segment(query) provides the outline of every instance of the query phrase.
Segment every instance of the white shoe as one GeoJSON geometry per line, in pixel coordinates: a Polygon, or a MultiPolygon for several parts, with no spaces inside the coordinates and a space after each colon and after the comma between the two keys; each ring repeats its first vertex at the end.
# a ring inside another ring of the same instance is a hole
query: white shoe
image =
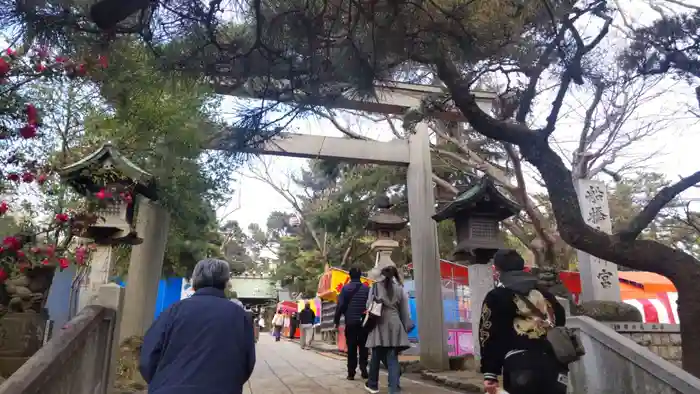
{"type": "Polygon", "coordinates": [[[370,393],[375,394],[379,393],[379,390],[373,389],[370,387],[365,383],[364,387],[366,391],[370,393]]]}

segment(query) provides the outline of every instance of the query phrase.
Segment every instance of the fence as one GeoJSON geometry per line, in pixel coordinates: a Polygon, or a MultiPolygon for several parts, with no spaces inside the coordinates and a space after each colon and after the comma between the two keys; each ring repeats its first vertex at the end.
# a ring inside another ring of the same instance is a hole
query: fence
{"type": "Polygon", "coordinates": [[[32,357],[0,386],[0,394],[105,394],[111,391],[116,372],[116,359],[118,351],[118,330],[123,291],[117,284],[102,285],[99,291],[97,305],[88,306],[72,319],[32,357]]]}
{"type": "Polygon", "coordinates": [[[583,344],[586,350],[586,354],[583,359],[572,364],[570,371],[570,392],[574,394],[596,394],[605,393],[626,394],[645,393],[668,394],[700,394],[700,380],[636,343],[631,339],[620,334],[607,325],[586,317],[579,316],[569,318],[566,325],[578,330],[583,344]]]}

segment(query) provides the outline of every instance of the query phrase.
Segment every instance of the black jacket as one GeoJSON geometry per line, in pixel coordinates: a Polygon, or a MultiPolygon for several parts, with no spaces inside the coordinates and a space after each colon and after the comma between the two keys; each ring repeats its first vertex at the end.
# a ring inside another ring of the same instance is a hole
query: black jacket
{"type": "Polygon", "coordinates": [[[298,314],[299,324],[313,324],[315,321],[315,315],[312,309],[308,308],[305,308],[298,314]]]}
{"type": "Polygon", "coordinates": [[[339,325],[341,315],[345,315],[345,325],[357,325],[361,324],[365,313],[367,301],[369,294],[369,287],[363,284],[360,279],[356,279],[345,285],[342,289],[338,297],[337,305],[334,316],[334,324],[339,325]]]}
{"type": "Polygon", "coordinates": [[[199,290],[191,297],[175,303],[158,317],[144,337],[140,358],[140,371],[149,386],[149,394],[187,394],[191,393],[222,394],[237,394],[243,392],[243,386],[252,373],[255,363],[254,329],[249,314],[238,305],[225,298],[224,291],[212,288],[204,288],[199,290]]]}
{"type": "Polygon", "coordinates": [[[534,317],[530,314],[527,305],[519,298],[518,294],[527,296],[530,301],[548,316],[549,320],[559,327],[565,325],[565,310],[550,292],[537,288],[536,277],[517,273],[521,280],[514,281],[510,284],[501,283],[486,295],[482,308],[479,329],[479,340],[481,351],[481,371],[486,379],[497,379],[502,371],[503,363],[509,352],[521,350],[534,350],[550,352],[551,348],[546,339],[546,328],[534,317]]]}

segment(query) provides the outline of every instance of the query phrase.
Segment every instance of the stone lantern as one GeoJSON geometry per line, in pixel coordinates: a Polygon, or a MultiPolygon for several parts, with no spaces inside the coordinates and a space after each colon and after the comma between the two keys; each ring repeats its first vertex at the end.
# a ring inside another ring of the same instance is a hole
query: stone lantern
{"type": "MultiPolygon", "coordinates": [[[[454,251],[454,261],[468,266],[472,329],[476,330],[478,326],[480,317],[480,309],[485,295],[494,287],[493,270],[491,260],[496,251],[505,247],[504,235],[500,228],[500,222],[518,213],[521,207],[499,191],[497,187],[487,178],[483,178],[456,196],[454,200],[441,208],[432,218],[438,222],[449,219],[454,220],[457,238],[457,245],[454,251]]],[[[478,336],[474,336],[474,355],[479,357],[479,347],[478,336]]]]}
{"type": "Polygon", "coordinates": [[[377,211],[370,216],[368,220],[367,228],[377,239],[371,244],[372,252],[376,253],[375,265],[369,275],[373,279],[377,278],[381,269],[387,266],[395,264],[391,258],[392,252],[399,247],[399,243],[396,239],[396,233],[405,228],[408,221],[390,211],[392,205],[388,197],[384,196],[379,196],[375,203],[377,211]]]}
{"type": "Polygon", "coordinates": [[[137,196],[144,196],[151,200],[156,200],[155,184],[153,176],[140,168],[123,156],[110,143],[106,143],[98,150],[79,161],[63,168],[58,171],[63,180],[72,187],[75,191],[84,196],[97,196],[98,204],[90,213],[92,217],[84,217],[85,221],[82,226],[77,226],[75,235],[92,239],[99,245],[129,244],[133,245],[141,243],[142,239],[137,236],[134,226],[134,203],[137,196]]]}
{"type": "Polygon", "coordinates": [[[472,264],[487,264],[498,249],[504,248],[504,235],[500,230],[500,222],[518,213],[521,209],[517,204],[501,193],[489,179],[484,178],[461,193],[451,202],[442,207],[432,218],[438,222],[448,219],[454,220],[456,229],[457,245],[454,251],[454,259],[472,264]]]}
{"type": "Polygon", "coordinates": [[[119,245],[137,245],[143,242],[142,234],[137,234],[135,227],[135,207],[136,199],[142,196],[151,200],[157,199],[154,177],[127,159],[110,143],[106,143],[101,148],[75,163],[62,168],[58,172],[62,179],[78,193],[88,198],[86,211],[77,214],[72,223],[74,235],[82,238],[91,239],[97,246],[90,262],[89,273],[87,277],[87,292],[80,295],[80,308],[84,307],[97,293],[100,286],[109,282],[109,278],[113,263],[112,247],[119,245]]]}

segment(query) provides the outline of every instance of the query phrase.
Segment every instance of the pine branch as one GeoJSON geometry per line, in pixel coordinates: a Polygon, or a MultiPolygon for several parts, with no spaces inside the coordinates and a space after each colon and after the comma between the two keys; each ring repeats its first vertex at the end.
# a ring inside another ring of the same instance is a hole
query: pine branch
{"type": "Polygon", "coordinates": [[[636,239],[639,234],[649,225],[663,208],[682,192],[696,185],[700,184],[700,170],[691,175],[683,178],[677,182],[662,189],[649,201],[639,214],[630,221],[624,229],[614,235],[625,241],[630,241],[636,239]]]}

